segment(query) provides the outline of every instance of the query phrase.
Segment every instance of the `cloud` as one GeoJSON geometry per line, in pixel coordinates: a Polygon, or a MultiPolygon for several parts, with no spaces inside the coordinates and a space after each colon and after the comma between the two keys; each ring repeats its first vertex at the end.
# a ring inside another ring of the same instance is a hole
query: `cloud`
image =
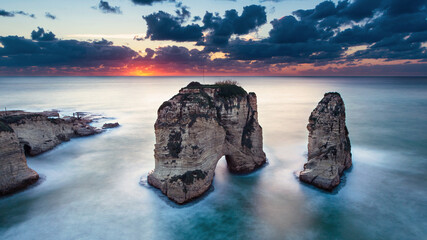
{"type": "Polygon", "coordinates": [[[46,12],[45,15],[45,17],[49,18],[53,20],[57,19],[56,18],[56,16],[48,12],[46,12]]]}
{"type": "Polygon", "coordinates": [[[53,37],[55,36],[52,32],[46,33],[43,28],[39,28],[31,33],[33,40],[22,37],[14,36],[0,37],[0,42],[3,47],[0,50],[0,66],[12,68],[32,68],[36,67],[43,68],[65,68],[70,69],[76,67],[82,68],[106,66],[115,67],[122,67],[140,55],[131,49],[125,46],[113,46],[111,42],[104,39],[92,42],[72,40],[60,40],[53,37]]]}
{"type": "Polygon", "coordinates": [[[50,41],[57,40],[55,36],[56,35],[51,32],[48,32],[46,31],[42,28],[38,27],[38,31],[34,30],[31,32],[31,36],[32,40],[39,41],[50,41]]]}
{"type": "Polygon", "coordinates": [[[153,13],[147,16],[143,16],[147,24],[147,31],[146,38],[150,38],[152,40],[170,40],[179,42],[192,41],[199,41],[202,37],[202,28],[196,24],[192,24],[184,26],[181,25],[185,19],[186,15],[180,15],[174,16],[162,11],[156,12],[158,13],[153,13]]]}
{"type": "Polygon", "coordinates": [[[318,30],[313,24],[306,22],[302,21],[298,21],[292,16],[288,16],[278,19],[273,20],[271,23],[273,27],[269,33],[270,37],[270,41],[276,43],[288,43],[305,42],[311,39],[319,39],[319,34],[318,30]]]}
{"type": "Polygon", "coordinates": [[[171,2],[175,2],[175,0],[132,0],[133,3],[139,5],[152,5],[154,3],[166,2],[167,1],[171,2]]]}
{"type": "Polygon", "coordinates": [[[27,13],[23,11],[8,11],[1,9],[0,10],[0,16],[7,17],[13,17],[18,14],[19,15],[27,16],[32,18],[36,18],[34,14],[27,13]]]}
{"type": "MultiPolygon", "coordinates": [[[[265,7],[256,5],[245,6],[241,15],[234,9],[226,11],[224,16],[222,17],[217,14],[206,12],[203,18],[203,26],[196,24],[183,25],[189,20],[191,15],[186,6],[178,5],[180,8],[176,10],[176,17],[171,14],[161,11],[143,17],[146,21],[148,28],[146,38],[153,40],[170,40],[179,42],[190,41],[194,41],[201,45],[218,46],[226,45],[233,34],[238,35],[244,35],[256,30],[260,26],[266,23],[266,16],[265,7]],[[206,42],[202,37],[204,31],[207,31],[206,42]]],[[[197,21],[201,18],[195,17],[192,22],[197,21]]]]}
{"type": "Polygon", "coordinates": [[[0,10],[0,16],[7,17],[13,17],[16,15],[12,12],[9,12],[5,10],[1,9],[0,10]]]}
{"type": "Polygon", "coordinates": [[[110,6],[108,2],[100,0],[98,7],[102,12],[107,13],[122,14],[122,12],[118,6],[110,6]]]}
{"type": "Polygon", "coordinates": [[[356,0],[351,2],[347,1],[342,1],[337,4],[331,1],[325,1],[320,3],[312,9],[293,11],[294,16],[287,16],[271,21],[272,28],[268,37],[260,40],[251,40],[247,41],[240,39],[233,40],[227,44],[212,50],[224,52],[230,59],[243,60],[258,60],[266,63],[307,63],[324,64],[335,61],[356,61],[362,59],[385,59],[389,61],[399,59],[416,59],[423,60],[427,59],[427,50],[425,46],[427,35],[427,1],[417,1],[408,3],[409,6],[402,6],[401,2],[396,0],[356,0]],[[367,48],[349,54],[345,54],[349,48],[363,45],[367,48]]]}
{"type": "Polygon", "coordinates": [[[204,29],[210,30],[206,40],[206,45],[226,45],[233,34],[240,35],[244,35],[256,30],[260,26],[266,23],[266,14],[265,7],[257,5],[244,6],[241,16],[238,16],[238,12],[234,9],[226,11],[224,17],[221,17],[217,14],[207,12],[203,18],[204,29]]]}

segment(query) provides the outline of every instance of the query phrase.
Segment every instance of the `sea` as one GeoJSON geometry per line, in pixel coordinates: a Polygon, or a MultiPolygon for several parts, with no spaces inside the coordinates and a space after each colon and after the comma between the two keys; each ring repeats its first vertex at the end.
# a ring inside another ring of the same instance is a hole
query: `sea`
{"type": "Polygon", "coordinates": [[[100,125],[104,122],[119,122],[121,126],[95,136],[76,138],[38,156],[27,158],[28,165],[40,174],[41,180],[29,188],[13,195],[0,198],[0,240],[50,239],[54,240],[97,239],[166,239],[188,240],[261,239],[284,240],[399,239],[427,239],[427,77],[0,77],[0,109],[16,109],[30,111],[59,110],[62,117],[77,112],[86,112],[101,117],[93,125],[100,125]],[[201,197],[187,205],[177,205],[146,183],[147,174],[154,169],[154,126],[159,106],[193,80],[207,84],[225,80],[237,81],[246,91],[257,93],[259,122],[263,129],[263,143],[269,164],[246,176],[229,173],[224,157],[218,162],[212,187],[201,197]],[[307,160],[308,132],[306,128],[310,114],[326,92],[339,92],[345,103],[348,129],[352,147],[353,166],[343,174],[341,185],[332,192],[326,192],[300,182],[297,175],[307,160]]]}

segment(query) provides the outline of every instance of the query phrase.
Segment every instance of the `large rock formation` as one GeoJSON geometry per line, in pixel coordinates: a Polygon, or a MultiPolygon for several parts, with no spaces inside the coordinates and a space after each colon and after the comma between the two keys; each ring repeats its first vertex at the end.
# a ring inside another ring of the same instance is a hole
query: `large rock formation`
{"type": "Polygon", "coordinates": [[[51,118],[49,113],[42,112],[40,113],[16,112],[15,114],[0,117],[0,121],[10,126],[14,131],[16,133],[23,148],[28,155],[33,156],[47,151],[65,141],[69,141],[72,137],[92,135],[101,131],[89,125],[91,121],[90,119],[72,117],[62,118],[51,118]]]}
{"type": "Polygon", "coordinates": [[[25,187],[37,181],[39,177],[38,174],[27,166],[25,154],[32,156],[40,154],[53,148],[63,142],[70,140],[71,137],[86,136],[101,132],[101,130],[89,125],[92,119],[83,117],[70,117],[60,118],[58,113],[51,112],[31,113],[20,111],[9,111],[0,113],[0,196],[12,193],[25,187]]]}
{"type": "Polygon", "coordinates": [[[335,187],[340,183],[340,177],[345,169],[349,168],[352,164],[351,147],[346,124],[345,105],[339,93],[326,93],[324,97],[310,115],[307,127],[309,132],[308,155],[308,161],[304,166],[304,170],[300,172],[299,180],[313,185],[319,188],[331,191],[335,187]]]}
{"type": "Polygon", "coordinates": [[[178,94],[162,104],[158,110],[158,118],[155,124],[156,143],[155,148],[155,170],[148,175],[148,183],[159,189],[172,200],[181,204],[199,196],[205,192],[211,185],[218,160],[224,155],[230,171],[237,173],[248,173],[261,166],[267,161],[262,148],[262,129],[258,123],[256,94],[252,93],[247,94],[243,88],[232,84],[202,85],[196,82],[192,82],[186,87],[180,90],[178,94]]]}
{"type": "Polygon", "coordinates": [[[38,180],[39,176],[36,172],[28,167],[24,153],[17,136],[13,130],[6,124],[0,121],[0,196],[8,194],[16,191],[22,189],[38,180]]]}

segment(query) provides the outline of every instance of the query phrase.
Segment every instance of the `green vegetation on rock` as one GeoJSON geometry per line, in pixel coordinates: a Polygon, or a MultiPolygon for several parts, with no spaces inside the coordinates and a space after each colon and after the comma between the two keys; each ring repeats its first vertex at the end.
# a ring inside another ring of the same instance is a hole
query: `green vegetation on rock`
{"type": "Polygon", "coordinates": [[[29,119],[33,119],[31,118],[38,117],[42,116],[44,115],[36,114],[19,114],[21,115],[17,115],[5,116],[1,117],[0,120],[1,121],[8,124],[18,123],[22,120],[29,119]]]}
{"type": "Polygon", "coordinates": [[[0,132],[13,132],[13,129],[11,128],[5,123],[1,121],[0,122],[0,132]]]}
{"type": "Polygon", "coordinates": [[[210,88],[219,89],[218,94],[219,97],[225,98],[229,98],[239,96],[244,96],[248,93],[241,87],[237,85],[239,84],[235,81],[225,80],[227,81],[221,81],[217,82],[214,84],[201,84],[198,82],[192,82],[188,84],[186,88],[193,89],[197,89],[210,88]]]}

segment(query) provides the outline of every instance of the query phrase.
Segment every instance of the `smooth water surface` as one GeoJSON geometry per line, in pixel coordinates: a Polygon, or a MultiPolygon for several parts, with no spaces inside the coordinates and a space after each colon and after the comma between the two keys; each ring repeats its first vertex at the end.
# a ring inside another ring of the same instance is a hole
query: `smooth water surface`
{"type": "Polygon", "coordinates": [[[28,164],[43,177],[36,186],[8,197],[0,198],[0,239],[232,239],[426,239],[427,230],[427,78],[357,78],[209,77],[169,77],[165,78],[143,77],[52,77],[12,78],[2,77],[0,81],[0,108],[34,111],[58,109],[64,114],[83,111],[114,118],[106,121],[121,123],[120,127],[95,136],[73,139],[42,155],[28,159],[28,164]],[[157,190],[147,185],[145,179],[148,172],[153,169],[154,127],[158,106],[191,81],[210,83],[225,79],[237,80],[248,91],[256,92],[258,99],[259,121],[263,128],[264,146],[269,164],[254,173],[247,175],[235,175],[228,173],[224,158],[219,161],[212,189],[200,199],[182,207],[171,202],[157,190]],[[339,188],[332,193],[324,192],[299,182],[296,176],[306,162],[308,132],[306,128],[309,115],[326,92],[339,91],[345,102],[353,156],[353,167],[347,171],[339,188]]]}

